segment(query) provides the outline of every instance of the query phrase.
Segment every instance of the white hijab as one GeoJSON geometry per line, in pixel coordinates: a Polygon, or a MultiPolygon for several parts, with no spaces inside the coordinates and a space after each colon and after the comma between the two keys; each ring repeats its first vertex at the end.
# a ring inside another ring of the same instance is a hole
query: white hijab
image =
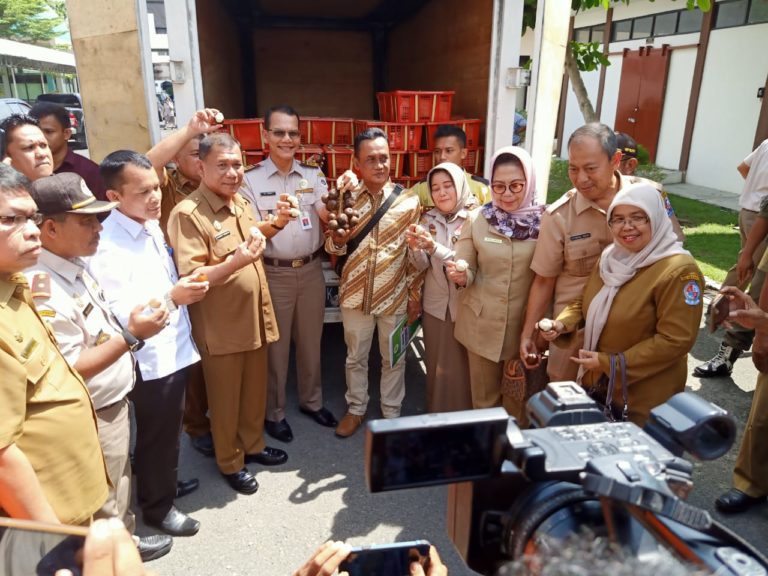
{"type": "Polygon", "coordinates": [[[638,269],[645,268],[660,260],[673,255],[690,253],[683,248],[674,231],[659,191],[649,184],[640,183],[625,187],[617,193],[608,210],[607,217],[610,221],[615,206],[624,205],[639,208],[648,216],[652,235],[648,244],[638,252],[631,252],[614,241],[603,250],[599,264],[600,275],[604,285],[591,302],[586,314],[584,349],[593,351],[597,350],[597,344],[608,317],[614,298],[622,286],[633,278],[638,269]]]}

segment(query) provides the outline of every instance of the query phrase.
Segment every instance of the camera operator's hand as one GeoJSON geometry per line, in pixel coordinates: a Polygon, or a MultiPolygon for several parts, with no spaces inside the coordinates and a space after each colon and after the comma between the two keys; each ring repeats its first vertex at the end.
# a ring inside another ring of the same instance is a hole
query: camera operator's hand
{"type": "Polygon", "coordinates": [[[538,321],[535,326],[544,340],[552,342],[564,332],[565,328],[561,321],[544,318],[538,321]]]}
{"type": "Polygon", "coordinates": [[[578,357],[571,357],[570,359],[574,362],[582,366],[587,370],[592,370],[599,369],[600,366],[598,352],[581,349],[578,352],[578,357]]]}
{"type": "MultiPolygon", "coordinates": [[[[304,565],[294,572],[293,576],[329,576],[334,574],[341,562],[345,560],[351,551],[352,547],[345,543],[329,541],[322,545],[304,565]]],[[[345,571],[341,574],[348,574],[345,571]]]]}
{"type": "MultiPolygon", "coordinates": [[[[89,534],[86,538],[83,553],[83,576],[148,576],[152,573],[145,570],[134,541],[120,520],[113,518],[97,520],[91,525],[89,534]]],[[[56,571],[55,576],[72,576],[72,571],[64,569],[56,571]]]]}
{"type": "Polygon", "coordinates": [[[442,563],[438,553],[434,546],[430,546],[429,556],[430,560],[429,566],[425,575],[425,573],[421,565],[417,562],[413,562],[410,567],[410,574],[414,576],[447,576],[448,572],[447,567],[442,563]]]}

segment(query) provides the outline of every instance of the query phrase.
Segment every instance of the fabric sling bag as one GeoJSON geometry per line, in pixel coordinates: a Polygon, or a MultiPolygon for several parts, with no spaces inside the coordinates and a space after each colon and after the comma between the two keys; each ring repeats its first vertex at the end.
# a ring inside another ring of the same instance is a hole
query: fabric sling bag
{"type": "Polygon", "coordinates": [[[392,192],[381,206],[377,210],[372,217],[359,233],[346,244],[347,248],[346,254],[337,257],[334,269],[337,275],[341,278],[344,266],[348,258],[359,246],[365,238],[378,223],[404,189],[402,185],[396,184],[392,192]]]}

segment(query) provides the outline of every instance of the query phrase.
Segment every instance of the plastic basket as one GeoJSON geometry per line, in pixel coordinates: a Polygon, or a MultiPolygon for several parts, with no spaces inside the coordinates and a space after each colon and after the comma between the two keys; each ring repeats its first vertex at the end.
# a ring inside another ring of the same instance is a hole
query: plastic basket
{"type": "Polygon", "coordinates": [[[413,177],[422,178],[426,176],[430,169],[433,167],[434,159],[432,151],[426,150],[414,152],[408,152],[408,176],[413,177]]]}
{"type": "Polygon", "coordinates": [[[422,139],[424,124],[420,123],[398,123],[369,120],[354,120],[354,126],[356,134],[370,128],[376,127],[382,129],[387,135],[389,143],[390,151],[416,151],[421,149],[422,139]]]}
{"type": "Polygon", "coordinates": [[[306,145],[312,144],[319,145],[352,146],[354,137],[354,120],[350,118],[330,118],[306,117],[301,120],[300,125],[300,129],[302,136],[302,143],[306,145]]]}
{"type": "Polygon", "coordinates": [[[426,124],[427,136],[427,148],[431,150],[435,149],[435,144],[434,133],[438,126],[445,125],[452,125],[457,126],[463,130],[467,137],[467,149],[477,149],[480,145],[480,128],[483,120],[478,119],[454,119],[446,122],[430,122],[426,124]]]}
{"type": "Polygon", "coordinates": [[[305,145],[300,146],[295,155],[296,160],[300,162],[316,166],[322,169],[324,165],[324,152],[322,147],[314,145],[305,145]]]}
{"type": "Polygon", "coordinates": [[[264,150],[259,150],[253,151],[249,150],[245,150],[242,152],[243,160],[243,164],[247,167],[257,164],[262,161],[267,157],[268,153],[264,150]]]}
{"type": "Polygon", "coordinates": [[[342,175],[347,170],[353,170],[353,148],[348,146],[338,147],[328,145],[323,147],[325,157],[326,175],[331,179],[335,179],[342,175]]]}
{"type": "Polygon", "coordinates": [[[484,149],[482,148],[467,150],[467,154],[462,164],[466,170],[473,174],[482,174],[483,170],[484,153],[484,149]]]}
{"type": "Polygon", "coordinates": [[[377,98],[382,119],[397,122],[437,122],[447,120],[451,118],[452,101],[455,91],[412,91],[398,90],[389,92],[378,93],[377,98]]]}
{"type": "Polygon", "coordinates": [[[262,136],[263,119],[226,119],[223,123],[227,128],[232,136],[238,141],[242,150],[259,150],[264,148],[264,144],[262,136]]]}

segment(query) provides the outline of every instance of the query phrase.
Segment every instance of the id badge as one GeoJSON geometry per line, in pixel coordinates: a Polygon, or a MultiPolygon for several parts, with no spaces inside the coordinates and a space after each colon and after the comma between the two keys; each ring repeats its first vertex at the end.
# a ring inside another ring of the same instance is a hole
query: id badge
{"type": "Polygon", "coordinates": [[[310,216],[306,210],[301,212],[300,220],[301,230],[308,230],[312,229],[312,224],[310,216]]]}

